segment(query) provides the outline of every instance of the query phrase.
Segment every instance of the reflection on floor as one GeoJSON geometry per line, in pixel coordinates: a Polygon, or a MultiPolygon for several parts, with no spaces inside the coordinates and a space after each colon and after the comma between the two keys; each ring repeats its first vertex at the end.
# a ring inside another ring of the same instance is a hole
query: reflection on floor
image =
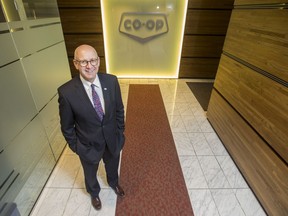
{"type": "MultiPolygon", "coordinates": [[[[195,216],[264,216],[266,215],[227,152],[206,118],[206,114],[201,107],[186,83],[187,81],[192,82],[202,80],[172,79],[119,79],[121,87],[124,104],[126,108],[128,96],[129,84],[159,84],[176,146],[185,180],[195,216]]],[[[111,216],[115,215],[116,199],[115,193],[109,188],[105,179],[105,171],[102,163],[100,166],[98,177],[102,189],[100,193],[100,197],[102,201],[102,209],[99,211],[94,210],[90,202],[90,198],[85,189],[83,178],[83,174],[78,157],[67,147],[66,147],[31,214],[31,216],[60,216],[64,215],[91,216],[96,215],[111,216]]]]}

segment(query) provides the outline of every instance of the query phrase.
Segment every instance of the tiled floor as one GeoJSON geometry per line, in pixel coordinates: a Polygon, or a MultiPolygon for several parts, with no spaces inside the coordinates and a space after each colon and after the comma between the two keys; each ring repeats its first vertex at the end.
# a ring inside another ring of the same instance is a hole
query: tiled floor
{"type": "MultiPolygon", "coordinates": [[[[206,118],[206,114],[201,107],[187,85],[185,81],[198,81],[200,80],[168,79],[119,79],[125,106],[126,108],[127,103],[129,84],[159,84],[169,120],[184,176],[195,216],[262,216],[266,215],[227,152],[206,118]]],[[[115,215],[116,200],[116,196],[112,190],[107,185],[105,178],[105,172],[101,163],[98,178],[101,184],[102,188],[100,195],[102,202],[102,209],[99,211],[94,210],[90,202],[90,198],[85,189],[82,169],[78,158],[73,152],[66,148],[32,212],[31,216],[59,216],[66,215],[89,216],[98,215],[109,216],[115,215]]]]}

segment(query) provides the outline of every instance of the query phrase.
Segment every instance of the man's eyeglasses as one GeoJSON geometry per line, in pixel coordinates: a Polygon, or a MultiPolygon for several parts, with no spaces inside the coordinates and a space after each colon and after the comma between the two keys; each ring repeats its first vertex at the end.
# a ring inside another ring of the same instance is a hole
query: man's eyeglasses
{"type": "Polygon", "coordinates": [[[73,60],[81,65],[79,66],[86,67],[88,64],[89,62],[92,66],[96,66],[98,63],[98,61],[99,57],[95,59],[91,59],[90,61],[84,60],[80,61],[75,59],[73,60]]]}

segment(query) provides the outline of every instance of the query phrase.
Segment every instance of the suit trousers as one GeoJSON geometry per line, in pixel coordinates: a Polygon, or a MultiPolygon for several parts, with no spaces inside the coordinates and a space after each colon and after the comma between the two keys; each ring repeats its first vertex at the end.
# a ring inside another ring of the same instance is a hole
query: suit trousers
{"type": "MultiPolygon", "coordinates": [[[[95,164],[90,163],[80,158],[81,163],[83,168],[85,181],[86,191],[90,194],[92,198],[98,197],[100,192],[100,186],[97,177],[97,173],[99,165],[99,163],[95,164]]],[[[118,178],[119,180],[118,174],[118,170],[120,157],[120,153],[118,156],[114,156],[110,153],[108,148],[106,146],[102,159],[104,163],[105,167],[106,175],[109,186],[113,188],[114,187],[118,185],[118,178]]]]}

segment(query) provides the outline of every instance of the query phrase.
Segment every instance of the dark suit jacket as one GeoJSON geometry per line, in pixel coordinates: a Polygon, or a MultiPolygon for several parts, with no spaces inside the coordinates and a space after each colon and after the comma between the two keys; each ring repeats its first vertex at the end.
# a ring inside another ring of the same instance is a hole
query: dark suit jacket
{"type": "Polygon", "coordinates": [[[63,134],[72,151],[78,154],[81,159],[91,163],[97,163],[101,160],[106,144],[112,155],[117,156],[123,147],[125,140],[124,133],[124,109],[119,84],[116,76],[102,73],[98,73],[98,75],[102,88],[105,105],[105,115],[102,122],[100,120],[84,88],[79,76],[77,76],[72,79],[58,88],[59,101],[59,108],[61,128],[63,134]]]}

